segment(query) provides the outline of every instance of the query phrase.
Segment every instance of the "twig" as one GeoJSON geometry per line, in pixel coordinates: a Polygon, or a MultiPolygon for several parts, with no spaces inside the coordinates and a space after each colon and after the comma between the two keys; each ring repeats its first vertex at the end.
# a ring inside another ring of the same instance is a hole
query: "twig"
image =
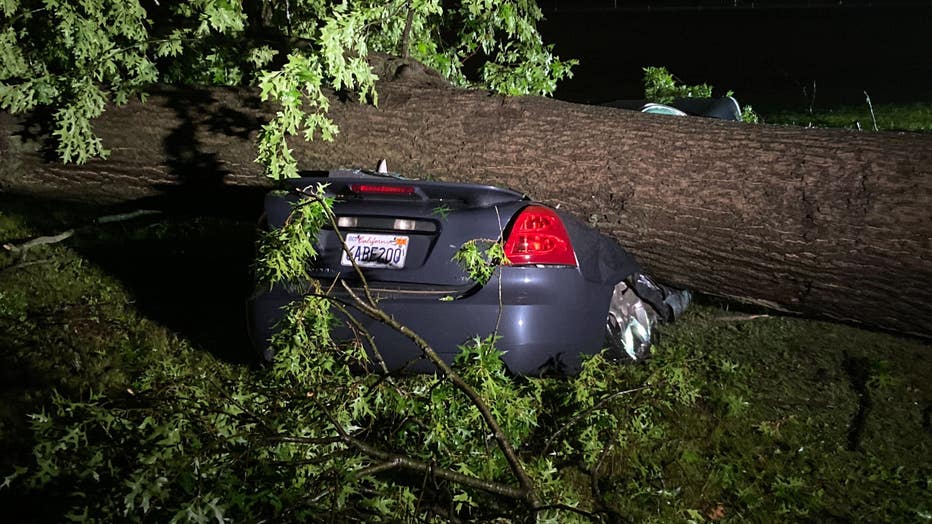
{"type": "Polygon", "coordinates": [[[310,459],[296,460],[274,460],[269,462],[270,465],[285,467],[290,467],[321,464],[334,458],[344,454],[348,449],[344,448],[342,450],[323,454],[310,459]]]}
{"type": "Polygon", "coordinates": [[[290,7],[290,0],[285,0],[285,11],[287,27],[287,33],[290,38],[292,34],[292,19],[290,7]]]}
{"type": "Polygon", "coordinates": [[[375,475],[384,471],[388,471],[396,468],[401,465],[397,461],[391,460],[364,468],[353,473],[353,478],[358,478],[375,475]]]}
{"type": "Polygon", "coordinates": [[[770,318],[772,315],[764,314],[752,314],[750,315],[738,315],[724,316],[716,317],[715,320],[720,321],[749,321],[764,318],[770,318]]]}
{"type": "Polygon", "coordinates": [[[603,448],[597,461],[589,472],[590,476],[590,488],[595,502],[603,511],[608,513],[613,517],[610,521],[618,521],[621,515],[619,511],[605,500],[600,488],[599,483],[601,479],[601,472],[605,459],[614,448],[615,442],[610,440],[603,448]]]}
{"type": "Polygon", "coordinates": [[[863,92],[866,98],[866,100],[870,113],[872,121],[873,129],[875,131],[879,131],[872,104],[870,97],[865,89],[863,92]]]}
{"type": "Polygon", "coordinates": [[[323,445],[336,443],[342,441],[342,439],[338,437],[323,437],[319,438],[305,437],[281,436],[271,436],[266,439],[271,442],[282,442],[303,444],[316,445],[323,445]]]}
{"type": "Polygon", "coordinates": [[[598,486],[598,482],[601,477],[601,469],[608,454],[613,450],[615,442],[611,440],[604,445],[597,461],[593,466],[590,472],[593,493],[599,501],[601,498],[601,491],[598,486]]]}
{"type": "MultiPolygon", "coordinates": [[[[415,459],[381,450],[365,443],[348,434],[323,406],[317,403],[345,444],[350,445],[366,455],[384,461],[379,469],[384,470],[395,468],[400,468],[431,475],[439,478],[499,495],[517,499],[528,499],[528,492],[523,489],[517,489],[497,482],[485,480],[442,468],[438,468],[433,464],[428,463],[415,459]]],[[[366,467],[363,471],[371,469],[366,467]]]]}
{"type": "Polygon", "coordinates": [[[324,205],[322,201],[315,193],[308,191],[308,187],[296,189],[298,193],[310,199],[315,202],[320,203],[325,210],[329,221],[341,245],[342,250],[346,253],[348,260],[350,261],[355,272],[361,281],[365,295],[371,306],[375,307],[376,303],[371,294],[365,276],[357,263],[353,254],[348,247],[342,234],[339,229],[337,220],[333,212],[324,205]]]}
{"type": "MultiPolygon", "coordinates": [[[[433,513],[439,516],[446,521],[452,524],[459,524],[463,521],[459,519],[455,516],[452,508],[443,508],[436,504],[432,504],[429,509],[433,513]]],[[[452,498],[451,500],[451,507],[452,505],[452,498]]]]}
{"type": "MultiPolygon", "coordinates": [[[[384,359],[377,347],[373,337],[361,322],[350,313],[347,307],[355,307],[353,303],[333,295],[333,285],[325,292],[309,292],[308,295],[326,299],[342,313],[350,323],[350,327],[354,332],[357,342],[360,335],[365,338],[373,352],[373,358],[382,370],[381,376],[389,377],[392,371],[388,369],[384,359]]],[[[334,280],[334,285],[338,281],[334,280]]],[[[344,281],[339,281],[342,285],[344,281]]]]}
{"type": "MultiPolygon", "coordinates": [[[[49,245],[59,243],[71,237],[76,233],[77,229],[70,229],[54,235],[42,236],[34,238],[18,245],[10,243],[2,244],[4,249],[11,252],[19,257],[20,261],[24,261],[28,250],[35,247],[43,245],[49,245]]],[[[127,213],[101,216],[94,220],[94,224],[102,224],[120,222],[130,220],[142,216],[158,214],[162,211],[152,210],[137,210],[127,213]]]]}
{"type": "Polygon", "coordinates": [[[589,413],[598,409],[611,400],[618,397],[650,388],[650,384],[636,388],[620,391],[607,396],[589,408],[578,413],[558,430],[554,434],[549,437],[545,444],[544,453],[548,451],[553,441],[566,430],[571,427],[589,413]]]}
{"type": "Polygon", "coordinates": [[[592,519],[596,517],[596,515],[592,513],[575,507],[560,503],[561,504],[555,504],[540,506],[535,508],[535,512],[539,512],[547,510],[554,509],[563,511],[567,511],[581,515],[586,517],[592,519]]]}
{"type": "Polygon", "coordinates": [[[517,498],[527,499],[535,507],[539,505],[533,483],[521,464],[511,443],[507,438],[485,402],[474,388],[462,379],[433,349],[425,340],[380,309],[369,305],[359,298],[345,282],[342,282],[344,289],[357,303],[357,307],[364,313],[376,320],[383,322],[411,340],[419,347],[424,355],[453,383],[455,387],[465,394],[480,414],[492,433],[510,468],[519,481],[523,495],[517,498]]]}
{"type": "Polygon", "coordinates": [[[71,229],[55,235],[37,237],[18,245],[7,243],[3,245],[3,248],[18,256],[21,260],[25,260],[26,253],[31,248],[43,245],[49,245],[62,242],[74,235],[75,230],[71,229]]]}
{"type": "MultiPolygon", "coordinates": [[[[339,230],[336,218],[329,210],[327,215],[343,249],[362,283],[366,301],[359,297],[345,281],[341,280],[342,287],[352,299],[357,309],[371,318],[387,325],[408,338],[418,346],[424,356],[428,358],[442,374],[448,378],[454,386],[466,395],[479,412],[494,437],[510,468],[521,486],[520,490],[498,484],[496,489],[507,490],[499,494],[527,500],[534,508],[540,505],[533,483],[520,461],[515,450],[485,402],[474,388],[462,379],[434,350],[426,341],[407,327],[401,324],[377,306],[361,269],[356,262],[339,230]]],[[[482,485],[472,486],[488,490],[487,482],[453,472],[447,473],[463,480],[457,480],[452,477],[443,477],[467,485],[478,482],[482,485]]],[[[316,201],[321,201],[317,195],[304,188],[297,189],[298,193],[316,201]]],[[[414,461],[404,467],[425,472],[426,464],[414,461]]],[[[399,457],[410,462],[411,458],[399,457]]],[[[359,445],[366,446],[361,441],[359,445]]],[[[337,429],[342,432],[342,428],[337,429]]]]}
{"type": "MultiPolygon", "coordinates": [[[[418,514],[425,494],[428,480],[432,478],[430,472],[426,472],[423,476],[420,492],[415,507],[415,514],[418,514]]],[[[435,482],[435,488],[436,486],[436,480],[435,482]]]]}
{"type": "Polygon", "coordinates": [[[378,349],[372,336],[362,323],[352,315],[340,301],[328,294],[323,297],[329,299],[336,308],[341,311],[349,322],[357,341],[363,343],[359,339],[360,336],[364,337],[368,342],[371,349],[373,357],[377,364],[381,369],[383,376],[388,376],[390,372],[379,350],[378,349]]]}
{"type": "Polygon", "coordinates": [[[50,258],[41,260],[28,262],[21,262],[17,263],[4,267],[0,269],[0,273],[11,270],[19,269],[25,267],[53,262],[53,259],[50,258]]]}
{"type": "Polygon", "coordinates": [[[146,216],[158,214],[162,214],[160,210],[154,210],[141,209],[130,212],[118,214],[108,215],[97,218],[95,221],[98,224],[113,223],[131,220],[142,216],[146,216]]]}
{"type": "MultiPolygon", "coordinates": [[[[815,80],[812,80],[812,91],[811,96],[809,102],[808,112],[810,116],[813,114],[814,103],[816,96],[816,91],[817,85],[815,80]]],[[[804,90],[805,92],[805,87],[804,90]]]]}
{"type": "MultiPolygon", "coordinates": [[[[509,263],[503,249],[503,256],[505,259],[499,264],[498,269],[499,276],[498,281],[498,309],[495,327],[493,334],[493,340],[498,337],[499,330],[504,308],[503,301],[503,281],[503,265],[509,263]]],[[[499,227],[499,239],[495,242],[501,242],[504,249],[504,227],[502,223],[500,212],[498,206],[494,206],[499,227]]]]}

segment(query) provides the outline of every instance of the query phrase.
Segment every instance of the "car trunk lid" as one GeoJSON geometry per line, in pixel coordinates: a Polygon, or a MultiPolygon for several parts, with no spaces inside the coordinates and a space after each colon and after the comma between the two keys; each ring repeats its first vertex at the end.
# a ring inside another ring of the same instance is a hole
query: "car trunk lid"
{"type": "Polygon", "coordinates": [[[467,241],[478,239],[497,240],[513,215],[527,203],[521,193],[491,186],[402,179],[353,171],[335,173],[328,177],[307,177],[286,182],[292,190],[286,195],[269,195],[266,204],[267,219],[273,228],[282,225],[302,189],[313,193],[319,184],[326,184],[326,195],[334,198],[334,212],[340,236],[333,227],[325,227],[318,235],[317,244],[319,255],[310,265],[309,272],[312,277],[323,279],[341,278],[357,283],[359,278],[343,246],[351,253],[370,286],[399,293],[435,293],[441,296],[456,295],[474,284],[463,269],[452,260],[454,254],[467,241]]]}

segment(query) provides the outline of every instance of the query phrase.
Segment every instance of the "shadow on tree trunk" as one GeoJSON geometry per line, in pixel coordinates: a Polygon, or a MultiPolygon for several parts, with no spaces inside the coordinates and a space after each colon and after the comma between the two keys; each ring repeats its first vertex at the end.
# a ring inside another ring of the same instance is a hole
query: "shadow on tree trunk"
{"type": "MultiPolygon", "coordinates": [[[[210,352],[230,361],[246,361],[253,358],[246,331],[245,301],[252,290],[251,266],[254,256],[256,227],[269,184],[246,186],[230,182],[229,161],[220,160],[216,150],[237,142],[250,142],[263,122],[257,112],[261,101],[249,93],[238,98],[235,107],[206,89],[191,89],[182,97],[167,97],[172,114],[142,121],[138,127],[123,128],[121,132],[144,138],[154,128],[167,125],[171,130],[133,156],[160,158],[160,165],[147,166],[141,157],[129,180],[95,178],[109,168],[107,162],[91,161],[72,176],[67,170],[78,166],[61,166],[50,139],[50,115],[31,115],[19,121],[15,134],[23,145],[37,154],[39,161],[62,172],[44,179],[36,190],[15,188],[0,197],[0,208],[22,212],[42,235],[76,228],[76,236],[64,243],[125,284],[135,300],[139,312],[210,352]],[[97,217],[142,209],[159,210],[161,214],[115,224],[91,225],[97,217]],[[71,176],[84,177],[88,183],[88,191],[77,191],[71,176]]],[[[237,163],[252,163],[255,151],[245,147],[237,163]]]]}

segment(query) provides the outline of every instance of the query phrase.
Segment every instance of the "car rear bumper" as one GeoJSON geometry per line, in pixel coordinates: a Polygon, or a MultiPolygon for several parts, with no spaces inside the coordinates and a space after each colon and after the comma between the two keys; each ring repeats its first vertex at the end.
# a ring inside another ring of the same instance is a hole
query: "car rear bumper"
{"type": "MultiPolygon", "coordinates": [[[[447,362],[453,362],[460,346],[477,337],[485,337],[498,330],[497,347],[505,353],[503,359],[512,372],[525,375],[537,375],[551,371],[570,373],[578,371],[581,354],[594,354],[603,348],[606,317],[613,287],[584,280],[576,267],[503,267],[488,283],[452,299],[443,289],[430,288],[378,291],[380,307],[397,321],[413,330],[432,346],[447,362]]],[[[390,369],[420,372],[434,372],[433,364],[421,357],[421,352],[412,341],[392,328],[370,318],[352,309],[352,314],[368,331],[390,369]]],[[[253,303],[254,332],[260,347],[266,347],[275,322],[281,317],[281,308],[296,297],[284,290],[275,289],[257,296],[253,303]]],[[[354,334],[344,323],[333,331],[337,339],[350,339],[354,334]]],[[[336,298],[346,300],[349,296],[337,294],[336,298]]]]}

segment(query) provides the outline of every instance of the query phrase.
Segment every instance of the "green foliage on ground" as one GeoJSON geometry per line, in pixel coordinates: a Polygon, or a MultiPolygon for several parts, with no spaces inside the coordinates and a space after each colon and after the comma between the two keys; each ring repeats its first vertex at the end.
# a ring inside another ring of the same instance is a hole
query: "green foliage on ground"
{"type": "MultiPolygon", "coordinates": [[[[4,450],[0,503],[16,518],[61,522],[66,514],[108,521],[230,519],[304,520],[329,514],[363,520],[434,519],[451,508],[465,518],[522,517],[529,507],[440,477],[442,469],[511,484],[508,468],[474,408],[450,382],[437,377],[392,377],[353,373],[347,365],[364,357],[358,350],[324,344],[308,360],[299,353],[270,369],[261,369],[192,342],[212,326],[195,322],[177,332],[158,323],[159,313],[134,281],[100,267],[112,257],[130,257],[145,246],[208,242],[236,226],[228,220],[154,217],[142,221],[95,228],[61,244],[35,248],[24,262],[0,253],[0,350],[6,382],[0,432],[4,450]],[[432,465],[434,474],[375,467],[377,461],[338,441],[337,426],[370,444],[432,465]]],[[[665,329],[653,359],[642,365],[617,366],[595,357],[577,379],[514,380],[503,375],[497,352],[483,339],[465,349],[456,368],[489,401],[546,503],[560,501],[601,517],[563,510],[541,515],[564,523],[573,518],[654,522],[753,521],[922,521],[932,512],[930,431],[929,344],[829,323],[787,318],[757,318],[711,306],[697,306],[678,324],[665,329]]],[[[0,242],[12,242],[86,223],[89,213],[6,202],[0,208],[0,242]]],[[[326,325],[309,322],[289,335],[297,340],[319,340],[326,325]]],[[[238,330],[242,319],[220,319],[226,330],[238,330]]],[[[169,283],[171,277],[154,273],[149,278],[169,283]]]]}
{"type": "Polygon", "coordinates": [[[865,103],[856,105],[842,104],[826,107],[815,107],[811,113],[808,109],[791,111],[784,108],[763,112],[763,120],[769,124],[792,125],[810,127],[824,127],[869,130],[873,130],[874,119],[880,131],[932,132],[932,102],[891,103],[875,102],[872,108],[875,116],[871,117],[871,107],[865,103]]]}
{"type": "Polygon", "coordinates": [[[286,139],[301,133],[308,140],[318,137],[329,141],[339,131],[328,116],[328,91],[356,96],[360,102],[377,104],[376,74],[368,60],[373,53],[409,57],[430,66],[457,86],[482,86],[508,95],[553,93],[557,81],[570,76],[573,62],[561,60],[542,41],[536,25],[543,16],[536,3],[523,0],[463,0],[453,3],[436,0],[290,0],[286,2],[246,2],[223,0],[142,3],[137,0],[1,0],[0,5],[0,108],[16,114],[44,108],[52,113],[59,154],[64,161],[82,163],[93,157],[107,157],[108,151],[93,131],[93,121],[104,111],[107,102],[122,104],[132,97],[145,98],[146,89],[157,82],[190,85],[259,86],[263,100],[276,103],[280,109],[259,135],[258,160],[273,178],[295,176],[294,160],[286,139]]]}

